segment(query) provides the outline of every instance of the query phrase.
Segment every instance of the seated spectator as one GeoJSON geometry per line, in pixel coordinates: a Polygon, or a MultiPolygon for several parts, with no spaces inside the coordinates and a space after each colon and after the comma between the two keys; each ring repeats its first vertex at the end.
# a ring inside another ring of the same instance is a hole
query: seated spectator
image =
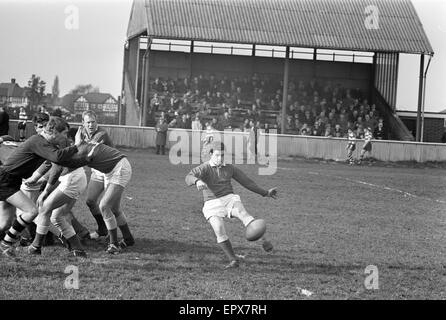
{"type": "Polygon", "coordinates": [[[195,117],[191,124],[191,129],[194,130],[203,130],[203,127],[200,120],[199,114],[198,112],[195,116],[195,117]]]}
{"type": "Polygon", "coordinates": [[[319,120],[315,122],[311,132],[313,133],[310,133],[314,136],[323,136],[324,131],[324,127],[322,126],[322,122],[319,120]]]}
{"type": "Polygon", "coordinates": [[[344,136],[344,131],[342,129],[340,124],[336,124],[333,131],[333,136],[339,138],[345,137],[344,136]]]}
{"type": "Polygon", "coordinates": [[[379,121],[381,122],[378,122],[378,125],[373,134],[374,138],[378,140],[387,140],[387,133],[385,127],[384,129],[384,125],[383,121],[379,121]]]}
{"type": "Polygon", "coordinates": [[[212,120],[211,125],[215,130],[219,131],[223,131],[223,127],[222,129],[221,123],[219,123],[217,118],[215,117],[213,117],[212,120]]]}
{"type": "Polygon", "coordinates": [[[150,102],[150,106],[151,112],[155,112],[160,111],[161,104],[162,104],[161,100],[158,95],[157,93],[154,93],[153,97],[150,102]]]}
{"type": "Polygon", "coordinates": [[[285,134],[296,134],[296,130],[294,118],[290,115],[288,115],[287,118],[287,122],[285,124],[285,134]]]}
{"type": "Polygon", "coordinates": [[[333,137],[333,135],[332,128],[330,124],[327,124],[325,128],[324,137],[333,137]]]}
{"type": "Polygon", "coordinates": [[[300,122],[307,123],[308,126],[313,126],[314,122],[314,119],[309,110],[306,110],[304,115],[304,119],[300,120],[302,121],[300,122]]]}
{"type": "Polygon", "coordinates": [[[229,115],[229,112],[225,112],[223,116],[220,120],[220,122],[222,130],[228,129],[232,129],[233,127],[233,121],[232,116],[229,115]]]}
{"type": "Polygon", "coordinates": [[[250,128],[249,124],[250,120],[251,119],[245,118],[243,123],[242,126],[241,130],[244,132],[249,132],[250,128]]]}

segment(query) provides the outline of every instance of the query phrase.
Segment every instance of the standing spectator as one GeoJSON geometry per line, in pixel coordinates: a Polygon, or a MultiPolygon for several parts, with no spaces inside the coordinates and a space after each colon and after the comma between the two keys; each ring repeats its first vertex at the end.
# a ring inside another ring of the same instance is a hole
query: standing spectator
{"type": "Polygon", "coordinates": [[[5,107],[0,107],[0,136],[4,136],[8,135],[9,129],[9,115],[4,108],[5,107]]]}
{"type": "Polygon", "coordinates": [[[166,123],[164,118],[160,118],[155,128],[157,133],[156,138],[156,154],[160,154],[160,148],[161,150],[161,154],[164,155],[165,153],[165,146],[167,138],[167,134],[168,126],[166,123]]]}
{"type": "Polygon", "coordinates": [[[25,140],[25,135],[26,125],[28,118],[24,107],[20,107],[19,120],[18,125],[20,142],[25,140]]]}

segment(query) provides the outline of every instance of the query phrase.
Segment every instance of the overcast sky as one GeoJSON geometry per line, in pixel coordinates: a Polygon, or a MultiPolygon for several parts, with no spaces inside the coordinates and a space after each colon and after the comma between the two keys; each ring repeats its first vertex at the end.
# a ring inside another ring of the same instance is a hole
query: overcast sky
{"type": "MultiPolygon", "coordinates": [[[[62,96],[79,84],[92,84],[116,97],[120,94],[122,78],[123,48],[125,41],[132,0],[0,0],[0,82],[9,82],[12,77],[23,87],[34,73],[47,82],[47,92],[50,92],[55,76],[59,75],[60,91],[62,96]],[[79,11],[79,24],[77,29],[70,29],[65,26],[70,14],[70,5],[74,5],[79,11]]],[[[437,112],[446,109],[446,0],[412,0],[433,48],[435,53],[429,68],[428,75],[425,111],[437,112]]],[[[398,87],[397,110],[417,110],[417,104],[419,63],[419,55],[402,55],[400,59],[399,82],[398,87]]]]}

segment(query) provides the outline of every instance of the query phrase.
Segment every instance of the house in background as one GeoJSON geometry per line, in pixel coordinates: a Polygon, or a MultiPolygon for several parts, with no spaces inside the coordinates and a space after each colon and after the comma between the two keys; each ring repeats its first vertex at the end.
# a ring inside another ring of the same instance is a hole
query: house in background
{"type": "Polygon", "coordinates": [[[13,78],[10,83],[0,83],[0,104],[8,108],[17,109],[21,107],[27,107],[28,103],[28,99],[26,96],[26,89],[21,87],[17,84],[15,79],[13,78]]]}
{"type": "MultiPolygon", "coordinates": [[[[92,92],[87,94],[79,95],[75,96],[73,100],[73,110],[76,115],[76,121],[81,119],[80,117],[82,113],[87,110],[92,110],[97,114],[99,123],[108,124],[118,124],[119,116],[119,103],[111,94],[107,93],[92,92]]],[[[68,97],[66,99],[68,100],[72,97],[68,97]]]]}

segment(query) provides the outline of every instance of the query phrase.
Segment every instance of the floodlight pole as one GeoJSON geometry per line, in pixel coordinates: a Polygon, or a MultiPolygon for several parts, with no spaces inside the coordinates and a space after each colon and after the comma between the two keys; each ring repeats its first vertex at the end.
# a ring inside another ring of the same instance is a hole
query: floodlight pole
{"type": "Polygon", "coordinates": [[[285,134],[286,113],[286,106],[288,95],[288,88],[289,68],[289,46],[287,46],[286,49],[285,59],[284,66],[284,74],[283,87],[282,108],[281,134],[285,134]]]}

